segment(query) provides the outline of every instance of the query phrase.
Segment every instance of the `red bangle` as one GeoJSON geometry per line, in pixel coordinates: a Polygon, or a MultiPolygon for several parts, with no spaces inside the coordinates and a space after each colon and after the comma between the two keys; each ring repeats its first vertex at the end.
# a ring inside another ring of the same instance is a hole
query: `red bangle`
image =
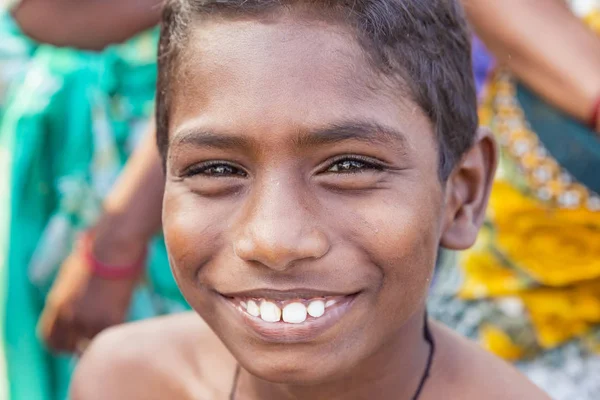
{"type": "Polygon", "coordinates": [[[595,103],[593,108],[591,117],[590,117],[588,126],[593,130],[596,131],[598,128],[598,124],[600,117],[600,96],[599,96],[595,103]]]}
{"type": "Polygon", "coordinates": [[[101,278],[109,280],[124,280],[136,278],[143,272],[145,266],[147,253],[146,250],[136,262],[126,265],[110,265],[97,260],[93,254],[93,231],[87,231],[82,234],[79,242],[82,247],[83,254],[94,275],[101,278]]]}

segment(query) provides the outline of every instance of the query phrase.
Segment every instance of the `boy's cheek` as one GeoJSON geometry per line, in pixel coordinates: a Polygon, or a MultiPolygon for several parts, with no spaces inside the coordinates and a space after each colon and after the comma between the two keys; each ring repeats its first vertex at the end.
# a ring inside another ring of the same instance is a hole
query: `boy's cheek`
{"type": "Polygon", "coordinates": [[[194,194],[174,195],[166,190],[163,209],[163,231],[174,275],[178,280],[196,280],[196,271],[209,260],[214,251],[212,247],[216,244],[219,233],[219,224],[216,217],[213,213],[203,212],[203,208],[196,207],[194,194]]]}
{"type": "Polygon", "coordinates": [[[441,201],[433,196],[419,195],[419,190],[415,190],[411,193],[396,191],[392,191],[385,193],[369,202],[355,204],[351,206],[340,204],[337,213],[338,217],[337,225],[352,231],[351,236],[355,237],[358,245],[362,245],[377,258],[394,258],[417,251],[437,251],[438,244],[438,233],[442,214],[441,201]]]}
{"type": "Polygon", "coordinates": [[[405,201],[399,200],[395,202],[387,201],[380,203],[380,207],[362,208],[357,219],[363,221],[363,229],[359,229],[360,237],[357,241],[370,256],[374,263],[383,269],[386,281],[385,285],[407,293],[416,293],[416,297],[422,297],[426,292],[435,262],[439,245],[439,230],[441,211],[436,201],[425,199],[405,201]]]}

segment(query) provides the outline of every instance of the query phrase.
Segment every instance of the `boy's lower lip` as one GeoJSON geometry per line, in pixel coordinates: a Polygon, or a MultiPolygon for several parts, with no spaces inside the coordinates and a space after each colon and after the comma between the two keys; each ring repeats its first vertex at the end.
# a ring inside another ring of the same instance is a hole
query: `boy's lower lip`
{"type": "Polygon", "coordinates": [[[350,309],[359,294],[354,294],[343,297],[322,316],[316,319],[308,319],[304,322],[300,324],[292,324],[281,322],[273,323],[264,321],[259,317],[254,317],[243,311],[237,303],[231,299],[226,297],[220,296],[232,309],[235,318],[239,318],[242,323],[256,336],[263,341],[271,343],[302,343],[309,342],[317,338],[339,322],[350,309]]]}

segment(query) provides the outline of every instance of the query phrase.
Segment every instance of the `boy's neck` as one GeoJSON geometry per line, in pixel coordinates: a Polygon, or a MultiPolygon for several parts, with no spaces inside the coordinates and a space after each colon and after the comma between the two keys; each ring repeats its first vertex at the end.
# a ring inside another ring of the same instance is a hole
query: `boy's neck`
{"type": "Polygon", "coordinates": [[[313,386],[275,384],[259,379],[242,369],[238,379],[238,383],[236,400],[260,399],[265,400],[304,400],[372,399],[385,400],[412,400],[415,393],[426,370],[430,349],[429,343],[425,340],[424,331],[424,310],[412,316],[387,346],[381,348],[369,358],[365,360],[342,379],[313,386]]]}

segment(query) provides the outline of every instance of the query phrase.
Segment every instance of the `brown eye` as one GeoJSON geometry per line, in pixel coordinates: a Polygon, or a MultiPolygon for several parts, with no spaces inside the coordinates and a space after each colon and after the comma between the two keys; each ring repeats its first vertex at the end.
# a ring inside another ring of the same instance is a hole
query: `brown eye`
{"type": "Polygon", "coordinates": [[[183,174],[187,177],[197,176],[216,177],[245,177],[247,176],[246,172],[239,168],[228,163],[222,162],[209,162],[196,165],[191,167],[183,174]]]}
{"type": "Polygon", "coordinates": [[[345,158],[336,161],[327,168],[324,172],[329,173],[352,173],[361,172],[367,170],[382,170],[383,168],[375,163],[356,158],[345,158]]]}

